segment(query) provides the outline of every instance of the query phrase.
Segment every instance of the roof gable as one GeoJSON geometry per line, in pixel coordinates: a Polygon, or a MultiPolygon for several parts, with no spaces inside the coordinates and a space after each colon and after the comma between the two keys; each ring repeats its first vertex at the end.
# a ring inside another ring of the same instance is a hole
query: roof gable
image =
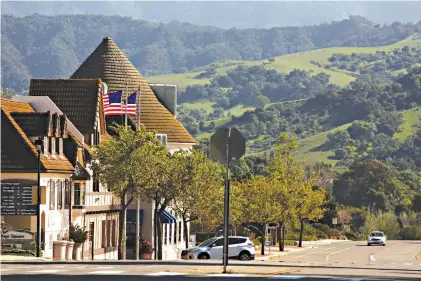
{"type": "MultiPolygon", "coordinates": [[[[34,160],[36,164],[38,151],[36,147],[29,138],[28,136],[13,117],[14,114],[19,113],[36,114],[35,110],[27,103],[1,99],[2,122],[1,129],[2,136],[8,136],[2,138],[2,158],[9,166],[2,166],[2,170],[7,169],[35,169],[33,166],[34,160]],[[19,158],[15,156],[19,154],[19,158]]],[[[47,155],[41,154],[40,158],[43,171],[44,170],[74,171],[74,168],[69,161],[64,157],[47,155]]]]}
{"type": "Polygon", "coordinates": [[[108,85],[108,92],[113,92],[123,90],[127,86],[130,92],[137,91],[140,86],[141,91],[140,104],[141,108],[140,116],[140,120],[145,126],[148,131],[154,131],[168,135],[168,141],[176,143],[197,143],[183,126],[159,101],[142,75],[137,70],[112,39],[107,36],[94,51],[71,76],[72,79],[81,78],[100,78],[108,85]]]}
{"type": "Polygon", "coordinates": [[[101,79],[31,79],[29,94],[31,96],[48,96],[72,122],[79,131],[83,134],[89,134],[94,133],[97,126],[96,122],[96,118],[99,113],[101,86],[101,79]]]}

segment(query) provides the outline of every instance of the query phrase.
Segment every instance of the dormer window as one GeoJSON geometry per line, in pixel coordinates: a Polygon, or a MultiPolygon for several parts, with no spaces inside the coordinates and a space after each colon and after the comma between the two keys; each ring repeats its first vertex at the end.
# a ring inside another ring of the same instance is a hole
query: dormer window
{"type": "Polygon", "coordinates": [[[156,135],[158,139],[158,140],[166,146],[167,146],[167,134],[158,134],[156,135]]]}

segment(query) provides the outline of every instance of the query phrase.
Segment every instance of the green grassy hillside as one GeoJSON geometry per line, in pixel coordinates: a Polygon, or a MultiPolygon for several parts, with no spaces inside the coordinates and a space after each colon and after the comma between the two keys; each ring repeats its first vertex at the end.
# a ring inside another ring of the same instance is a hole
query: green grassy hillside
{"type": "MultiPolygon", "coordinates": [[[[317,134],[299,141],[300,145],[296,152],[298,158],[307,162],[312,163],[319,161],[326,163],[334,164],[338,161],[328,157],[335,155],[333,151],[321,151],[318,147],[322,146],[326,142],[328,134],[333,133],[339,130],[344,130],[348,128],[351,124],[347,124],[331,130],[317,134]]],[[[421,108],[419,107],[413,109],[402,112],[403,116],[403,123],[401,127],[401,132],[395,134],[394,138],[404,141],[408,137],[416,133],[417,130],[421,129],[421,108]]]]}
{"type": "Polygon", "coordinates": [[[227,73],[228,71],[241,65],[247,66],[262,65],[269,69],[274,69],[281,73],[288,73],[294,69],[299,69],[313,71],[314,74],[325,72],[331,76],[330,81],[335,84],[343,86],[356,79],[345,71],[334,69],[330,70],[319,67],[310,62],[314,61],[322,64],[327,63],[329,57],[336,53],[350,54],[355,53],[375,53],[378,51],[391,51],[397,48],[403,48],[404,46],[413,47],[417,47],[421,46],[421,35],[415,35],[391,45],[380,47],[338,47],[321,49],[275,57],[271,63],[269,60],[255,61],[226,61],[212,64],[202,68],[197,71],[185,73],[155,76],[148,77],[149,83],[165,83],[176,84],[180,89],[184,89],[190,85],[204,85],[209,83],[212,78],[218,75],[227,73]],[[210,76],[205,78],[194,78],[210,68],[216,68],[216,74],[210,76]]]}

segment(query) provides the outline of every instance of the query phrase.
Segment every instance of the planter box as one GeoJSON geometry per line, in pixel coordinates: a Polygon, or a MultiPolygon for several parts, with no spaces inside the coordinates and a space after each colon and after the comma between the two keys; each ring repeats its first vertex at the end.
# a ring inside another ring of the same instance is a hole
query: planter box
{"type": "Polygon", "coordinates": [[[73,253],[73,249],[75,244],[75,242],[68,241],[68,242],[66,246],[66,260],[72,260],[73,253]]]}
{"type": "Polygon", "coordinates": [[[73,250],[73,260],[82,260],[82,253],[83,243],[75,243],[73,250]]]}
{"type": "Polygon", "coordinates": [[[141,255],[140,253],[141,259],[146,260],[152,260],[152,254],[146,253],[142,253],[141,255]]]}
{"type": "Polygon", "coordinates": [[[66,250],[68,241],[62,240],[60,241],[53,241],[53,260],[65,260],[66,258],[66,250]]]}

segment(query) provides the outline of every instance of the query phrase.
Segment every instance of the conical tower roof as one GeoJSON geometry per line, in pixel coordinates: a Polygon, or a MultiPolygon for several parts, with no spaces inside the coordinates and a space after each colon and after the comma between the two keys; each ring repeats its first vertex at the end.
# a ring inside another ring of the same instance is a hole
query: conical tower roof
{"type": "Polygon", "coordinates": [[[136,91],[141,86],[141,123],[145,125],[148,131],[157,131],[158,133],[167,134],[169,142],[182,143],[195,143],[195,141],[178,120],[161,104],[144,78],[137,70],[112,39],[107,36],[86,60],[80,66],[70,78],[100,78],[108,85],[108,92],[112,92],[124,90],[127,84],[130,92],[136,91]]]}

